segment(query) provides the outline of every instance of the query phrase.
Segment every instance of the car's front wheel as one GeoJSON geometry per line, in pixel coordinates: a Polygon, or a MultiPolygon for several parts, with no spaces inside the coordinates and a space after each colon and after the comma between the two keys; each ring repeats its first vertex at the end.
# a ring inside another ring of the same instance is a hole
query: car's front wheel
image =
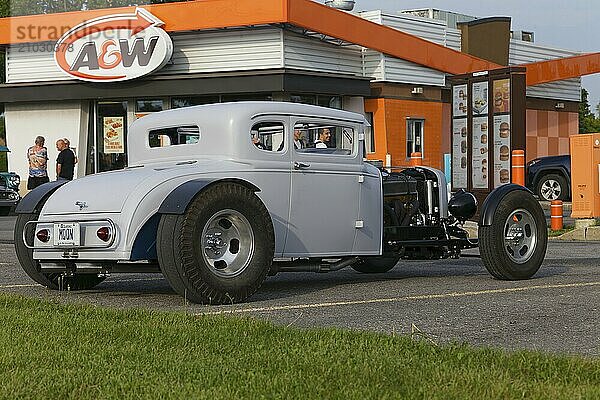
{"type": "Polygon", "coordinates": [[[547,174],[542,177],[539,181],[536,190],[536,192],[541,200],[551,201],[556,200],[566,200],[569,196],[568,190],[568,186],[566,180],[563,176],[556,174],[547,174]]]}
{"type": "Polygon", "coordinates": [[[269,213],[259,198],[250,190],[243,186],[233,183],[221,183],[205,189],[192,201],[184,215],[162,215],[157,237],[157,250],[160,267],[172,287],[178,294],[195,303],[214,304],[226,304],[244,301],[262,285],[271,267],[274,254],[274,232],[269,213]]]}
{"type": "Polygon", "coordinates": [[[496,278],[504,280],[518,280],[530,278],[538,271],[545,257],[548,235],[546,221],[543,211],[538,202],[529,191],[517,190],[505,195],[495,212],[491,226],[479,226],[479,244],[481,257],[487,270],[496,278]]]}

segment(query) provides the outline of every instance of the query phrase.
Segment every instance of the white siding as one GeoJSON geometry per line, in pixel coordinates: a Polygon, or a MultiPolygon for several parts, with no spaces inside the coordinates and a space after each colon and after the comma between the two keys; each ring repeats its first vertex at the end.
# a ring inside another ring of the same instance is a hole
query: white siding
{"type": "Polygon", "coordinates": [[[186,73],[194,73],[281,68],[281,34],[279,29],[273,28],[271,29],[262,29],[204,32],[194,32],[172,35],[174,47],[172,62],[159,71],[157,75],[166,75],[186,73]]]}
{"type": "MultiPolygon", "coordinates": [[[[511,39],[510,45],[509,62],[510,65],[516,65],[534,62],[574,56],[581,53],[572,51],[556,49],[538,45],[534,43],[511,39]]],[[[572,101],[580,101],[581,83],[580,77],[566,80],[532,86],[527,87],[527,96],[572,101]]]]}
{"type": "MultiPolygon", "coordinates": [[[[157,75],[167,75],[185,73],[212,72],[240,70],[250,70],[276,68],[282,68],[282,61],[281,30],[276,28],[254,29],[205,32],[194,32],[175,34],[171,35],[174,46],[174,51],[171,64],[164,67],[157,75]]],[[[7,83],[67,80],[72,79],[60,72],[54,62],[53,55],[51,51],[41,51],[34,45],[27,45],[21,48],[7,48],[7,83]]]]}
{"type": "MultiPolygon", "coordinates": [[[[364,49],[364,67],[365,75],[373,77],[375,81],[381,81],[439,86],[445,86],[445,73],[404,60],[396,58],[368,49],[364,49]]],[[[361,17],[375,23],[382,24],[419,37],[444,46],[447,41],[445,24],[440,21],[408,15],[392,15],[384,14],[379,11],[360,13],[361,17]]]]}
{"type": "Polygon", "coordinates": [[[447,28],[446,31],[446,47],[450,48],[457,51],[461,51],[461,31],[458,29],[447,28]]]}
{"type": "Polygon", "coordinates": [[[358,76],[363,76],[361,47],[355,46],[339,46],[329,43],[323,42],[314,38],[305,37],[294,33],[285,31],[283,36],[284,42],[284,64],[286,68],[292,68],[340,74],[348,74],[358,76]]]}

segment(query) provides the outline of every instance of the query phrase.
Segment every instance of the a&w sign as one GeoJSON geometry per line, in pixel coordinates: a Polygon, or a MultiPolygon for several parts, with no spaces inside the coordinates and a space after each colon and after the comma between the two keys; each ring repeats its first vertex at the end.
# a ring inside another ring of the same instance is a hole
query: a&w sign
{"type": "Polygon", "coordinates": [[[106,16],[87,21],[71,29],[60,38],[55,47],[55,61],[59,68],[71,77],[87,81],[98,82],[107,82],[122,81],[137,78],[151,73],[163,67],[171,57],[173,49],[173,45],[170,37],[161,27],[164,23],[144,9],[137,8],[134,14],[122,14],[106,16]]]}

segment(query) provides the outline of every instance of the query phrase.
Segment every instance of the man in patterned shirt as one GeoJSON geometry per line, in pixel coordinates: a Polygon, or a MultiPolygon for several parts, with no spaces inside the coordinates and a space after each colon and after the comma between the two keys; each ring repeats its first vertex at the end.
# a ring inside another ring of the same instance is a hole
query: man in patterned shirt
{"type": "Polygon", "coordinates": [[[35,140],[35,144],[27,149],[27,157],[29,164],[29,176],[27,184],[27,189],[30,190],[34,189],[44,183],[50,182],[47,172],[47,165],[48,155],[47,148],[44,147],[45,139],[41,136],[37,136],[35,140]]]}

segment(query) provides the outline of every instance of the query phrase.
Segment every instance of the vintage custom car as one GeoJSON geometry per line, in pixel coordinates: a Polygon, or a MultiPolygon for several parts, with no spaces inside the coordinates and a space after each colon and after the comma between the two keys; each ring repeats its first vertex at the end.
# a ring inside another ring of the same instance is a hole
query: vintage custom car
{"type": "Polygon", "coordinates": [[[479,211],[479,239],[470,239],[461,225],[477,213],[477,203],[473,194],[460,190],[449,201],[444,173],[429,167],[379,169],[364,159],[364,132],[368,124],[362,114],[307,105],[273,102],[243,102],[199,106],[159,112],[134,121],[128,132],[128,167],[123,170],[96,174],[68,182],[50,182],[31,191],[19,204],[15,235],[16,253],[25,272],[35,281],[52,289],[88,289],[100,283],[109,274],[123,272],[162,272],[174,290],[192,302],[219,304],[243,301],[256,292],[269,274],[294,271],[328,272],[350,267],[362,273],[383,273],[393,268],[399,261],[459,257],[462,250],[479,246],[483,263],[493,277],[506,280],[527,279],[537,272],[546,254],[547,228],[542,210],[529,189],[510,183],[499,187],[489,195],[479,211]]]}

